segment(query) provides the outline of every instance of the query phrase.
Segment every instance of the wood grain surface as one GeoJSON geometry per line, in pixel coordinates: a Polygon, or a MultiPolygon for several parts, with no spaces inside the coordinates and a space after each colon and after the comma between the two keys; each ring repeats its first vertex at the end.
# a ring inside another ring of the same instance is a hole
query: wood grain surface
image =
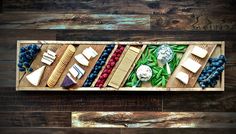
{"type": "Polygon", "coordinates": [[[236,114],[232,113],[224,114],[226,113],[214,112],[209,113],[207,112],[176,112],[72,112],[72,127],[87,127],[92,128],[96,127],[107,128],[111,127],[120,128],[236,128],[236,114]]]}
{"type": "MultiPolygon", "coordinates": [[[[34,133],[39,134],[46,133],[99,133],[144,134],[149,133],[180,134],[197,134],[201,133],[222,134],[235,133],[235,128],[224,128],[170,129],[150,129],[140,128],[136,129],[124,128],[104,128],[100,129],[90,128],[70,128],[71,121],[70,117],[70,113],[74,111],[84,112],[89,111],[136,111],[159,112],[163,111],[168,112],[199,112],[208,113],[214,115],[216,111],[225,116],[231,117],[236,111],[236,79],[235,75],[236,67],[236,57],[235,6],[235,1],[231,0],[189,0],[185,1],[175,0],[121,0],[117,1],[111,0],[91,0],[87,1],[65,0],[19,0],[0,0],[0,7],[1,25],[0,36],[0,112],[1,123],[0,133],[13,134],[34,133]],[[137,93],[129,92],[124,92],[120,93],[116,92],[70,92],[66,93],[62,92],[15,92],[16,48],[16,40],[66,40],[101,41],[183,41],[191,40],[194,41],[226,41],[225,51],[227,60],[225,75],[225,91],[220,93],[218,92],[203,93],[197,92],[175,92],[169,93],[159,92],[155,93],[151,92],[141,92],[137,93]],[[101,18],[93,18],[98,14],[104,14],[101,18]],[[27,24],[27,22],[44,22],[38,24],[27,24]],[[62,24],[66,23],[70,30],[64,28],[62,24]],[[120,20],[116,20],[117,15],[124,18],[120,20]],[[74,30],[75,26],[79,26],[80,30],[74,30]],[[54,28],[54,30],[49,30],[46,28],[54,28]],[[110,25],[123,27],[112,27],[110,25]],[[130,21],[129,18],[136,18],[130,21]],[[15,25],[14,22],[20,22],[15,25]],[[92,24],[92,27],[86,24],[92,24]],[[128,23],[127,27],[124,23],[128,23]],[[121,25],[118,23],[122,21],[121,25]]],[[[222,119],[215,116],[213,122],[222,119]]],[[[235,121],[227,120],[229,124],[235,121]]],[[[210,121],[203,118],[202,121],[210,121]]]]}

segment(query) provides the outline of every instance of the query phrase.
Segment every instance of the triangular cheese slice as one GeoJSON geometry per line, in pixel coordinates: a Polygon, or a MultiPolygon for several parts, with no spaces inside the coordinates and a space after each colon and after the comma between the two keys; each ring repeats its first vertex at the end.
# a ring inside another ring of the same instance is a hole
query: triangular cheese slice
{"type": "Polygon", "coordinates": [[[45,66],[43,66],[41,67],[30,74],[26,76],[27,79],[32,85],[37,86],[38,86],[38,85],[40,81],[42,76],[45,69],[45,66]]]}
{"type": "Polygon", "coordinates": [[[70,74],[68,73],[65,77],[61,85],[61,87],[66,88],[68,88],[76,84],[76,81],[72,78],[70,74]]]}

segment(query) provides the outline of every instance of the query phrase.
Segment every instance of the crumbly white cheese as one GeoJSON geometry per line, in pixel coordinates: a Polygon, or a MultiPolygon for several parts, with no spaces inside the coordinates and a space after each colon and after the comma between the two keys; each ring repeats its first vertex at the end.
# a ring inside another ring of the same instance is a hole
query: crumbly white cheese
{"type": "Polygon", "coordinates": [[[204,58],[207,54],[208,52],[204,49],[198,46],[194,46],[194,47],[191,53],[196,56],[201,57],[199,58],[204,58]]]}
{"type": "Polygon", "coordinates": [[[148,81],[152,76],[152,70],[149,66],[145,65],[142,65],[137,69],[136,74],[137,76],[140,81],[148,81]]]}
{"type": "Polygon", "coordinates": [[[185,84],[188,84],[189,78],[188,74],[185,73],[181,71],[180,73],[179,71],[175,77],[185,84]]]}
{"type": "Polygon", "coordinates": [[[199,63],[195,61],[190,58],[188,58],[182,65],[183,67],[194,73],[196,73],[199,69],[201,67],[201,63],[200,65],[199,63]]]}

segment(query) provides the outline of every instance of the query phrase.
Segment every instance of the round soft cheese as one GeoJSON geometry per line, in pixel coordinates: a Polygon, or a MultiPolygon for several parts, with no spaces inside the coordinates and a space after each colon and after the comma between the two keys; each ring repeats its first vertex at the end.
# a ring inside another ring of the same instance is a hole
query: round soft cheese
{"type": "Polygon", "coordinates": [[[137,69],[136,74],[137,76],[140,81],[148,81],[152,76],[152,70],[149,66],[145,65],[142,65],[137,69]]]}

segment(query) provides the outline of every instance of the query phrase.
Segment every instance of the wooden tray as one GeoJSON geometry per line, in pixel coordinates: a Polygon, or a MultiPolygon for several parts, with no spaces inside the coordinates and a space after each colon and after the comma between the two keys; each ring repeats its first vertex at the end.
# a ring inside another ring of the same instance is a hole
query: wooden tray
{"type": "MultiPolygon", "coordinates": [[[[16,71],[16,90],[19,91],[224,91],[224,80],[225,74],[223,70],[222,76],[220,80],[217,84],[215,88],[206,88],[203,90],[197,83],[194,87],[190,88],[183,87],[181,88],[167,87],[169,88],[153,87],[147,86],[147,84],[142,84],[146,86],[143,87],[138,87],[134,88],[130,87],[122,87],[118,89],[113,88],[109,87],[102,88],[92,87],[82,87],[78,86],[72,90],[65,89],[61,88],[58,83],[54,88],[45,87],[45,83],[41,81],[39,86],[38,87],[32,86],[23,79],[25,79],[26,73],[19,72],[17,66],[16,71]],[[22,84],[21,82],[24,80],[24,82],[22,84]]],[[[84,46],[83,45],[89,46],[87,45],[94,45],[94,49],[96,46],[100,45],[104,46],[108,44],[113,44],[111,43],[118,45],[118,44],[127,45],[138,45],[143,46],[150,44],[154,45],[167,44],[197,45],[201,45],[205,44],[210,45],[216,45],[216,47],[211,57],[214,57],[220,54],[225,54],[225,42],[223,41],[169,41],[147,42],[131,42],[113,41],[115,42],[109,41],[50,41],[30,40],[19,40],[21,41],[17,41],[17,64],[18,62],[18,56],[19,50],[21,46],[29,44],[34,43],[41,45],[42,50],[45,50],[42,48],[49,48],[59,52],[63,51],[63,45],[67,45],[71,44],[77,47],[75,48],[77,49],[84,46]]],[[[39,61],[41,60],[35,60],[39,57],[36,57],[36,58],[31,65],[32,66],[38,67],[42,65],[43,64],[39,61]]],[[[57,63],[57,61],[55,61],[52,66],[48,67],[46,67],[47,72],[51,72],[57,63]]],[[[65,75],[68,71],[69,67],[75,62],[74,60],[70,61],[70,62],[66,68],[67,71],[62,75],[65,75]]],[[[43,80],[47,80],[47,77],[43,75],[43,80]]],[[[104,48],[105,47],[101,47],[101,53],[104,48]]],[[[88,73],[92,70],[88,69],[88,73]]],[[[62,77],[59,81],[61,82],[62,77]]]]}

